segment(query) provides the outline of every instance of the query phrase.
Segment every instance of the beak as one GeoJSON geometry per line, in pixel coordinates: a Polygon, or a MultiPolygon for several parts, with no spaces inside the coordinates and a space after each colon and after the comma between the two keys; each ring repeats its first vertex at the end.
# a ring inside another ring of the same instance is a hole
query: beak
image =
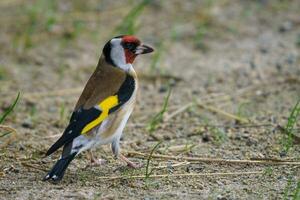
{"type": "Polygon", "coordinates": [[[152,47],[148,46],[143,44],[143,45],[138,46],[136,49],[135,54],[137,55],[141,54],[145,54],[153,52],[154,50],[152,47]]]}

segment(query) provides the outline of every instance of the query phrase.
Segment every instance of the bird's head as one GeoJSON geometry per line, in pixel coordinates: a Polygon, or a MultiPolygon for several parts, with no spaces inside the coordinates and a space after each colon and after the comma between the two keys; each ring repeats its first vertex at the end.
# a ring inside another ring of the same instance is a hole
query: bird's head
{"type": "Polygon", "coordinates": [[[127,70],[129,66],[133,63],[136,57],[141,54],[145,54],[153,52],[153,48],[141,43],[141,41],[134,36],[130,35],[123,35],[121,36],[115,37],[111,39],[111,40],[107,42],[103,49],[103,53],[105,57],[106,62],[113,65],[114,66],[119,67],[125,70],[127,70]]]}

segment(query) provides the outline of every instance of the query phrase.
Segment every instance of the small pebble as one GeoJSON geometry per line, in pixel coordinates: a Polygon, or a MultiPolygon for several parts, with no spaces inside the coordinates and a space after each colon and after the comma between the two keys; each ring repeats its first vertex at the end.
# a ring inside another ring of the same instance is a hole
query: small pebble
{"type": "Polygon", "coordinates": [[[31,121],[27,120],[26,120],[21,124],[23,128],[25,128],[32,129],[33,127],[33,125],[31,121]]]}
{"type": "Polygon", "coordinates": [[[279,28],[279,32],[283,33],[289,31],[293,28],[293,23],[290,21],[285,21],[284,24],[283,22],[279,28]]]}
{"type": "Polygon", "coordinates": [[[202,136],[202,142],[204,142],[205,143],[210,141],[210,138],[208,134],[204,133],[202,136]]]}

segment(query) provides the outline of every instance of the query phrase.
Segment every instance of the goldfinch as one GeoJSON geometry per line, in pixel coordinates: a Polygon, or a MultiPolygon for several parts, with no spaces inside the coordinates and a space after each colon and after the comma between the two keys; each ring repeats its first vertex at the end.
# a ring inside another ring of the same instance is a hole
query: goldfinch
{"type": "Polygon", "coordinates": [[[73,112],[69,123],[62,135],[50,148],[47,152],[46,156],[50,155],[61,147],[63,147],[63,151],[60,158],[44,178],[43,180],[59,181],[63,178],[65,171],[72,160],[80,153],[86,150],[90,150],[94,147],[105,144],[111,144],[112,151],[115,157],[122,159],[132,168],[137,166],[120,153],[120,148],[119,144],[122,133],[128,119],[132,112],[135,103],[138,86],[137,76],[132,64],[138,55],[150,53],[154,50],[150,47],[141,43],[135,36],[125,35],[113,38],[105,44],[96,69],[88,81],[77,103],[73,112]]]}

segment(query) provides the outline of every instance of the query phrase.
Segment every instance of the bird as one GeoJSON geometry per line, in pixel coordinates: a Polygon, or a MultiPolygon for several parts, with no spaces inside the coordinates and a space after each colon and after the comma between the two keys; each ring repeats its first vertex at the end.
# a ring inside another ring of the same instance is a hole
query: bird
{"type": "MultiPolygon", "coordinates": [[[[106,144],[111,144],[112,152],[114,156],[126,162],[131,167],[135,168],[139,166],[132,162],[120,153],[120,140],[125,126],[133,110],[136,100],[138,85],[137,75],[132,65],[138,55],[151,53],[155,50],[148,45],[142,43],[136,36],[130,35],[122,35],[110,39],[104,46],[96,68],[88,80],[84,89],[78,100],[72,113],[69,122],[62,135],[49,149],[46,153],[47,157],[63,146],[63,150],[61,156],[43,179],[56,182],[61,181],[67,168],[71,162],[77,155],[86,150],[90,151],[95,147],[106,144]]],[[[91,161],[96,160],[91,152],[91,161]]]]}

